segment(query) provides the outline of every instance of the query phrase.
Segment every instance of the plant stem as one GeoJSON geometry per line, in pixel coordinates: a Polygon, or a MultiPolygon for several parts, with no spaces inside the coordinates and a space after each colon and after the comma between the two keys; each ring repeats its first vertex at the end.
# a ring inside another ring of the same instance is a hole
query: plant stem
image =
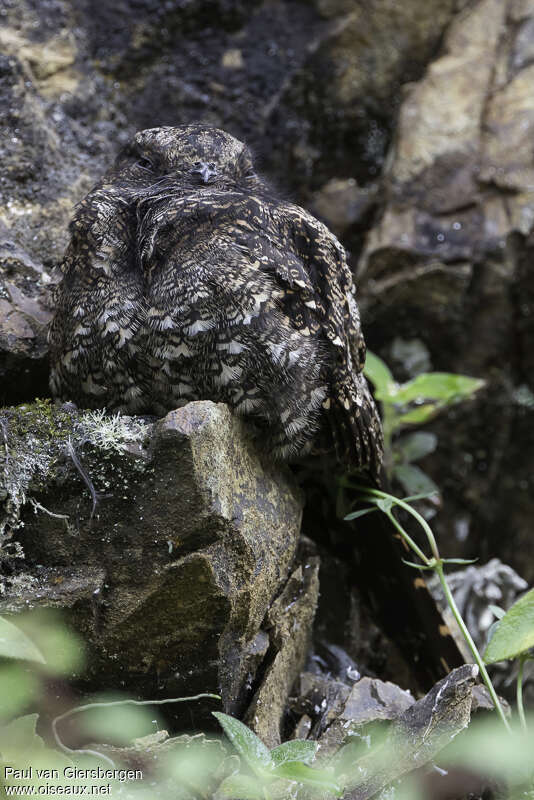
{"type": "Polygon", "coordinates": [[[524,731],[527,731],[527,725],[523,702],[523,675],[524,665],[528,658],[528,654],[522,654],[519,659],[519,665],[516,688],[516,693],[517,707],[521,725],[524,731]]]}
{"type": "Polygon", "coordinates": [[[444,593],[449,606],[454,616],[464,638],[479,668],[481,676],[490,694],[496,710],[508,732],[511,733],[511,728],[505,714],[499,699],[496,693],[484,663],[476,645],[470,634],[457,606],[444,574],[443,566],[440,559],[436,564],[434,568],[437,573],[444,593]]]}
{"type": "MultiPolygon", "coordinates": [[[[417,520],[424,531],[427,537],[433,556],[436,560],[440,559],[437,543],[432,530],[422,515],[418,512],[408,503],[401,499],[387,493],[374,489],[365,489],[367,493],[380,498],[391,500],[394,504],[399,506],[408,512],[417,520]]],[[[424,561],[428,564],[428,558],[424,556],[424,561]]],[[[403,536],[408,537],[405,531],[403,536]]]]}
{"type": "Polygon", "coordinates": [[[415,552],[425,565],[430,566],[431,562],[424,553],[396,519],[391,512],[387,512],[387,516],[411,549],[415,552]]]}
{"type": "MultiPolygon", "coordinates": [[[[384,511],[405,541],[423,562],[427,566],[431,567],[437,573],[448,604],[480,671],[481,676],[489,692],[495,708],[508,732],[511,732],[511,728],[490,678],[483,660],[474,641],[471,636],[457,606],[446,580],[443,565],[435,537],[430,527],[424,518],[406,502],[394,496],[376,489],[358,486],[368,495],[391,501],[392,504],[400,506],[413,516],[424,530],[433,554],[433,559],[428,558],[394,517],[391,510],[384,511]]],[[[520,716],[523,724],[524,714],[521,704],[520,716]]],[[[522,663],[520,669],[522,679],[522,663]]],[[[518,695],[518,709],[519,707],[519,693],[518,695]]]]}

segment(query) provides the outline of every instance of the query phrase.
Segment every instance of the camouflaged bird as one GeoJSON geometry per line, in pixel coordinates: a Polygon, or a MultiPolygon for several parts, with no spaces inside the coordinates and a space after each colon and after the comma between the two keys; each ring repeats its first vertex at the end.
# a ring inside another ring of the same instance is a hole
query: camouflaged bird
{"type": "Polygon", "coordinates": [[[52,393],[84,407],[161,415],[192,400],[207,399],[224,403],[260,427],[265,445],[275,457],[286,459],[311,451],[321,426],[330,430],[341,463],[378,475],[382,456],[381,424],[362,371],[366,351],[351,277],[343,247],[324,225],[299,206],[280,200],[265,181],[256,174],[248,147],[222,130],[199,125],[145,129],[121,152],[112,168],[79,205],[70,227],[71,239],[62,265],[63,277],[56,294],[56,312],[50,330],[52,393]]]}
{"type": "MultiPolygon", "coordinates": [[[[281,200],[255,171],[248,147],[222,130],[199,125],[154,128],[137,133],[106,175],[79,205],[70,227],[71,239],[62,265],[63,277],[56,294],[56,312],[50,328],[51,384],[54,395],[84,407],[161,415],[194,400],[207,399],[225,403],[260,428],[260,440],[273,456],[287,460],[324,447],[324,435],[334,443],[341,469],[363,469],[377,483],[383,453],[380,420],[363,374],[365,350],[352,278],[342,246],[325,226],[302,208],[281,200]]],[[[462,659],[420,577],[415,584],[401,560],[389,526],[373,514],[358,529],[360,543],[354,568],[359,589],[387,633],[398,642],[425,690],[462,659]]]]}

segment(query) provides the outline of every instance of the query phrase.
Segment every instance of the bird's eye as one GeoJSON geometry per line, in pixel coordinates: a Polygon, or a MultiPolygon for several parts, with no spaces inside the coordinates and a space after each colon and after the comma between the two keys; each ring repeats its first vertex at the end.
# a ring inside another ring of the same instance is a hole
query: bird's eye
{"type": "Polygon", "coordinates": [[[137,162],[137,165],[143,168],[144,169],[153,169],[153,165],[149,158],[144,157],[140,157],[137,162]]]}

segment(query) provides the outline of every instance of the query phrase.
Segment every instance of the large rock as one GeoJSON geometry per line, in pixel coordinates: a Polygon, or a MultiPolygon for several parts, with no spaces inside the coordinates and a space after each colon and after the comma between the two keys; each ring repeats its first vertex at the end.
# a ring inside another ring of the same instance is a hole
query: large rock
{"type": "Polygon", "coordinates": [[[2,228],[0,227],[0,293],[0,405],[20,401],[34,394],[44,396],[48,395],[47,325],[52,315],[49,289],[51,281],[49,274],[23,250],[6,236],[2,238],[2,228]]]}
{"type": "MultiPolygon", "coordinates": [[[[154,426],[131,419],[61,411],[50,414],[65,448],[50,464],[49,474],[34,476],[25,487],[26,506],[22,508],[22,527],[12,533],[26,553],[23,574],[8,582],[0,613],[14,613],[34,605],[60,608],[89,641],[91,652],[89,671],[93,684],[123,689],[146,696],[181,696],[203,691],[221,692],[224,710],[237,713],[242,708],[271,643],[263,620],[294,568],[301,515],[301,498],[288,473],[260,462],[247,428],[225,406],[199,401],[169,414],[154,426]],[[67,416],[72,428],[64,434],[67,416]]],[[[17,433],[30,425],[23,409],[3,417],[12,459],[17,457],[17,433]]],[[[317,595],[316,588],[309,601],[297,663],[300,670],[309,635],[317,595]]],[[[32,429],[24,435],[32,441],[40,437],[32,429]]]]}
{"type": "Polygon", "coordinates": [[[0,218],[16,231],[18,243],[48,268],[60,258],[66,241],[66,226],[74,205],[136,129],[198,121],[216,124],[257,146],[271,172],[303,197],[330,178],[377,176],[385,151],[398,102],[400,84],[419,76],[457,7],[465,0],[410,0],[401,4],[388,0],[373,0],[369,7],[355,8],[352,0],[337,2],[287,0],[274,4],[261,0],[247,3],[222,0],[158,3],[153,0],[87,3],[64,0],[41,4],[23,0],[5,4],[0,31],[0,116],[6,131],[1,147],[3,167],[0,183],[0,218]]]}
{"type": "Polygon", "coordinates": [[[433,369],[470,374],[487,380],[487,388],[473,405],[454,411],[433,426],[439,440],[437,451],[423,465],[444,490],[445,510],[435,521],[444,554],[489,558],[496,553],[531,582],[534,578],[534,560],[525,557],[532,513],[532,477],[534,470],[532,439],[532,352],[534,283],[531,268],[534,209],[533,159],[534,101],[531,94],[534,32],[534,7],[532,3],[479,0],[454,17],[439,57],[431,63],[423,79],[409,88],[402,106],[382,188],[384,202],[368,235],[357,269],[368,344],[391,360],[394,337],[421,340],[427,346],[433,369]]]}
{"type": "Polygon", "coordinates": [[[269,163],[276,172],[288,175],[293,188],[305,192],[311,184],[314,189],[332,177],[354,178],[364,183],[374,179],[382,168],[402,95],[402,85],[419,77],[439,42],[444,30],[454,14],[466,2],[415,0],[400,3],[395,0],[376,0],[356,4],[350,0],[314,0],[315,7],[328,23],[309,41],[307,59],[294,74],[289,76],[279,98],[269,104],[268,136],[276,145],[270,152],[269,163]]]}
{"type": "MultiPolygon", "coordinates": [[[[39,308],[38,331],[34,319],[0,284],[0,357],[1,403],[14,404],[47,394],[45,344],[41,325],[49,298],[33,277],[57,279],[52,270],[59,263],[68,239],[67,227],[75,206],[137,129],[202,121],[223,127],[260,150],[264,166],[303,200],[330,178],[348,181],[350,210],[342,215],[340,231],[368,213],[376,192],[364,186],[353,195],[354,176],[360,180],[377,175],[388,142],[400,83],[419,75],[455,8],[458,0],[394,3],[389,0],[373,0],[371,10],[356,9],[350,0],[337,2],[287,0],[274,4],[260,0],[250,3],[213,0],[161,3],[152,0],[90,3],[61,0],[38,4],[25,0],[4,5],[0,30],[0,122],[5,132],[0,145],[0,247],[22,248],[21,272],[31,261],[32,298],[39,308]]],[[[347,235],[360,237],[361,224],[347,235]]],[[[324,215],[325,203],[317,201],[317,211],[324,215]]],[[[347,205],[342,195],[337,205],[347,205]]]]}

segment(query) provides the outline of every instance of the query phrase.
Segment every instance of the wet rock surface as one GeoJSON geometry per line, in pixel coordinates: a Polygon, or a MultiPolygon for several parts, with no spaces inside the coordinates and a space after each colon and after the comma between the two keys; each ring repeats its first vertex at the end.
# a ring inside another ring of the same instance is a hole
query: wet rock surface
{"type": "Polygon", "coordinates": [[[306,653],[318,593],[313,566],[295,560],[303,501],[288,472],[261,464],[245,427],[226,407],[207,402],[192,403],[130,437],[127,426],[114,434],[103,428],[100,446],[79,445],[52,463],[49,474],[26,486],[26,505],[21,508],[22,526],[11,534],[26,552],[21,574],[7,580],[0,613],[11,614],[37,605],[64,610],[70,623],[84,635],[92,651],[86,683],[121,688],[147,696],[181,696],[203,691],[221,692],[224,710],[237,714],[249,698],[259,670],[273,644],[271,636],[286,638],[294,628],[302,632],[291,636],[292,652],[285,664],[286,695],[306,653]],[[305,613],[299,614],[301,587],[306,586],[305,613]],[[94,512],[88,486],[89,482],[98,500],[94,512]],[[268,611],[274,617],[265,623],[268,611]]]}
{"type": "Polygon", "coordinates": [[[478,669],[470,665],[455,669],[447,678],[441,681],[423,698],[409,707],[397,717],[388,732],[382,747],[359,759],[357,785],[344,794],[345,800],[366,800],[396,779],[428,763],[468,725],[471,713],[472,693],[478,669]]]}
{"type": "MultiPolygon", "coordinates": [[[[444,504],[434,520],[442,552],[448,556],[500,558],[531,584],[534,579],[531,539],[534,437],[533,335],[534,289],[531,266],[534,252],[533,123],[534,8],[524,0],[374,1],[356,6],[351,0],[154,1],[4,0],[0,22],[0,105],[2,173],[0,177],[0,404],[28,402],[47,395],[46,326],[52,309],[51,296],[74,208],[136,129],[198,120],[220,126],[252,144],[262,165],[282,191],[326,220],[352,254],[368,345],[396,368],[400,380],[425,369],[465,372],[488,381],[475,400],[430,423],[439,447],[420,464],[443,490],[444,504]],[[416,366],[406,342],[416,342],[423,359],[416,366]]],[[[259,472],[238,496],[216,477],[222,468],[215,455],[232,451],[230,439],[201,456],[186,444],[211,426],[183,410],[149,431],[150,450],[136,442],[108,460],[93,443],[84,446],[82,468],[89,463],[96,499],[70,455],[62,461],[52,494],[37,481],[33,497],[43,508],[29,505],[13,541],[23,542],[28,558],[24,598],[69,609],[73,620],[94,645],[113,683],[165,693],[222,685],[229,708],[242,709],[251,696],[271,705],[272,690],[262,695],[261,678],[299,672],[315,599],[315,560],[295,561],[300,500],[284,473],[259,472]],[[263,618],[284,586],[292,588],[303,617],[263,618]],[[206,667],[187,675],[197,634],[205,641],[206,667]],[[253,505],[264,524],[278,529],[274,539],[251,536],[253,505]],[[190,480],[196,457],[213,477],[195,486],[190,480]],[[280,490],[284,499],[279,530],[269,497],[280,490]],[[176,615],[189,621],[176,641],[176,615]],[[119,652],[125,657],[113,666],[108,656],[119,652]],[[287,631],[303,622],[298,637],[287,631]],[[41,508],[69,517],[55,519],[41,508]]],[[[264,736],[276,742],[285,682],[264,736]]],[[[346,612],[354,639],[360,611],[346,612]]],[[[384,666],[381,646],[371,653],[374,667],[384,666]]],[[[3,608],[16,610],[16,591],[3,608]]],[[[351,690],[340,680],[340,696],[351,690]]]]}
{"type": "Polygon", "coordinates": [[[7,235],[2,235],[4,227],[0,226],[0,405],[20,401],[34,394],[44,396],[48,395],[47,327],[52,315],[52,305],[50,293],[51,278],[39,262],[35,261],[7,235]]]}
{"type": "Polygon", "coordinates": [[[221,0],[159,4],[151,2],[108,4],[54,0],[38,3],[5,1],[0,28],[0,95],[3,130],[0,188],[0,305],[0,356],[1,402],[14,403],[46,395],[46,346],[43,331],[49,311],[49,289],[64,248],[72,210],[135,129],[199,120],[218,125],[247,140],[256,150],[260,162],[281,189],[325,219],[348,246],[358,278],[365,331],[369,347],[391,361],[396,340],[419,339],[429,351],[427,368],[463,372],[487,379],[489,388],[473,403],[432,424],[440,445],[423,465],[444,492],[445,504],[435,523],[446,555],[500,557],[532,583],[534,563],[524,557],[529,541],[532,510],[532,422],[534,387],[532,383],[533,290],[531,273],[533,205],[531,145],[534,110],[531,91],[534,15],[529,2],[491,0],[434,2],[377,0],[360,7],[347,0],[229,2],[221,0]],[[19,276],[13,280],[5,255],[19,276]]]}
{"type": "Polygon", "coordinates": [[[532,273],[525,268],[530,251],[534,196],[531,189],[532,154],[525,142],[531,138],[534,106],[524,93],[531,69],[532,10],[529,4],[483,0],[470,5],[454,17],[437,58],[430,63],[423,79],[407,89],[382,184],[383,204],[370,229],[356,270],[365,293],[362,302],[368,344],[390,358],[392,330],[403,339],[421,339],[428,349],[432,368],[483,377],[489,384],[473,405],[454,411],[431,426],[438,436],[438,450],[423,463],[444,493],[444,511],[434,520],[443,553],[487,560],[496,553],[532,583],[534,564],[526,553],[526,520],[531,514],[531,483],[533,468],[530,350],[532,307],[532,273]]]}

